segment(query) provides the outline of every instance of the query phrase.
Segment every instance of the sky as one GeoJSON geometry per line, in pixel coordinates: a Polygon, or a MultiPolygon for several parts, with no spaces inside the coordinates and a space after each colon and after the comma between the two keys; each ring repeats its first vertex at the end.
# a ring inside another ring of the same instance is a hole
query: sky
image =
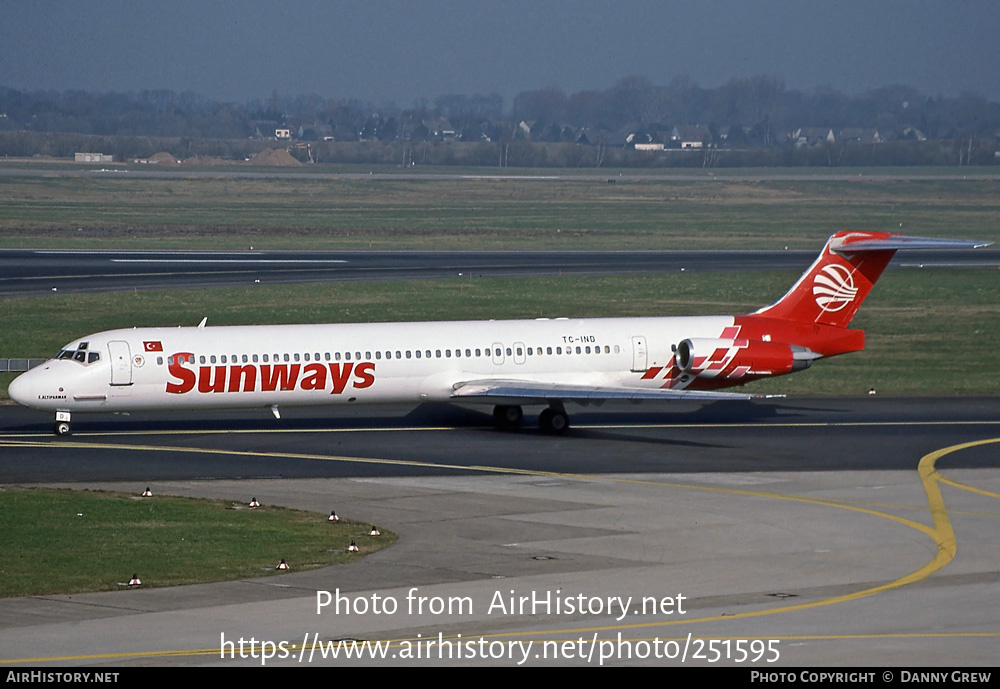
{"type": "Polygon", "coordinates": [[[732,78],[764,74],[783,77],[787,88],[808,91],[827,86],[852,95],[885,85],[906,84],[928,95],[955,95],[971,91],[1000,102],[1000,3],[996,0],[615,0],[286,0],[280,3],[261,0],[0,0],[0,86],[29,90],[139,91],[149,89],[195,92],[214,100],[239,102],[271,96],[315,94],[330,99],[351,98],[409,108],[418,99],[448,94],[501,93],[508,108],[519,91],[556,86],[568,94],[585,89],[603,90],[622,77],[636,75],[664,86],[680,75],[713,89],[732,78]]]}

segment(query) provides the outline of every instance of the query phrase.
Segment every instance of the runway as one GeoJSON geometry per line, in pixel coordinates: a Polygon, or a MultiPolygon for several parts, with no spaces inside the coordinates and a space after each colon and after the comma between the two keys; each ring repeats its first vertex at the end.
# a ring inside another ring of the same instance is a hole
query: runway
{"type": "Polygon", "coordinates": [[[319,657],[338,640],[387,641],[384,658],[362,664],[455,665],[723,664],[763,669],[786,666],[992,666],[1000,630],[994,592],[1000,576],[996,542],[1000,481],[1000,399],[897,399],[876,397],[770,400],[687,408],[607,406],[597,410],[570,409],[575,426],[564,437],[545,436],[530,426],[519,432],[495,432],[482,412],[444,406],[336,411],[305,408],[276,421],[263,411],[192,416],[146,415],[81,419],[69,441],[48,435],[48,415],[9,407],[0,408],[0,481],[113,489],[246,500],[251,493],[267,504],[291,505],[385,525],[400,534],[400,543],[353,565],[224,584],[0,601],[0,647],[0,663],[19,665],[353,664],[360,661],[319,657]],[[395,613],[316,611],[324,590],[354,603],[393,600],[395,613]],[[221,658],[225,641],[257,641],[255,652],[221,658]],[[262,641],[273,642],[274,657],[262,659],[262,641]]]}
{"type": "MultiPolygon", "coordinates": [[[[112,251],[0,250],[0,297],[48,294],[54,291],[70,293],[164,289],[190,289],[257,284],[318,283],[338,281],[538,276],[563,274],[592,275],[720,271],[805,270],[815,258],[816,250],[756,251],[632,251],[610,252],[567,251],[242,251],[112,251]]],[[[985,248],[972,251],[943,251],[899,252],[889,270],[945,267],[997,269],[1000,264],[1000,249],[985,248]]]]}

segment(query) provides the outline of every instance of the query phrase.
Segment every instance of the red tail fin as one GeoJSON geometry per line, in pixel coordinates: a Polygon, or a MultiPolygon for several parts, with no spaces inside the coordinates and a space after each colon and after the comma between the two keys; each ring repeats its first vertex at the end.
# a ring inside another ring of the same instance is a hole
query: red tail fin
{"type": "Polygon", "coordinates": [[[813,264],[780,300],[756,313],[771,318],[826,325],[843,328],[848,325],[898,248],[914,246],[912,238],[878,232],[844,231],[832,235],[813,264]]]}

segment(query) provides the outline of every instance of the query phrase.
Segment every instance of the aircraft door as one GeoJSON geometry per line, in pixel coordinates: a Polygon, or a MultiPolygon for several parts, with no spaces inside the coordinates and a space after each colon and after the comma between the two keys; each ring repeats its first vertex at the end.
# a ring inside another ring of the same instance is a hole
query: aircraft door
{"type": "Polygon", "coordinates": [[[503,345],[500,343],[494,343],[491,348],[492,358],[493,364],[498,366],[503,364],[505,360],[503,352],[503,345]]]}
{"type": "Polygon", "coordinates": [[[526,348],[523,342],[514,342],[514,358],[515,364],[524,364],[526,360],[526,348]]]}
{"type": "Polygon", "coordinates": [[[648,355],[646,339],[644,336],[632,336],[633,356],[633,361],[631,370],[635,372],[648,370],[648,355]]]}
{"type": "Polygon", "coordinates": [[[128,342],[124,341],[110,341],[108,344],[111,366],[111,386],[125,386],[132,385],[132,365],[130,349],[128,342]]]}

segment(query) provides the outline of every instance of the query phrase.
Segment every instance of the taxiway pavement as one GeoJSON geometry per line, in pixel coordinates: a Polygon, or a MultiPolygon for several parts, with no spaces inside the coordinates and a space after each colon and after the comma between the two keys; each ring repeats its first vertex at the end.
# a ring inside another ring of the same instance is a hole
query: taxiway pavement
{"type": "Polygon", "coordinates": [[[69,440],[47,436],[48,417],[9,407],[0,409],[0,469],[3,482],[139,491],[244,500],[253,493],[261,502],[313,509],[322,520],[330,510],[397,531],[400,543],[351,565],[257,579],[188,587],[0,600],[0,660],[10,665],[72,665],[263,664],[261,641],[275,643],[269,664],[623,664],[748,665],[741,653],[763,651],[755,666],[993,665],[1000,627],[994,592],[1000,576],[995,524],[1000,515],[1000,400],[856,398],[759,401],[669,414],[640,407],[574,413],[575,428],[563,437],[493,431],[479,412],[438,408],[382,410],[375,414],[304,411],[279,432],[264,418],[97,418],[69,440]],[[347,601],[394,601],[392,614],[317,612],[318,595],[338,592],[347,601]],[[385,660],[330,658],[331,643],[347,639],[389,642],[385,660]],[[258,646],[226,658],[220,654],[241,638],[258,646]],[[682,596],[685,613],[649,609],[682,596]],[[385,460],[360,465],[350,457],[385,460]],[[412,466],[432,459],[438,467],[412,466]]]}

